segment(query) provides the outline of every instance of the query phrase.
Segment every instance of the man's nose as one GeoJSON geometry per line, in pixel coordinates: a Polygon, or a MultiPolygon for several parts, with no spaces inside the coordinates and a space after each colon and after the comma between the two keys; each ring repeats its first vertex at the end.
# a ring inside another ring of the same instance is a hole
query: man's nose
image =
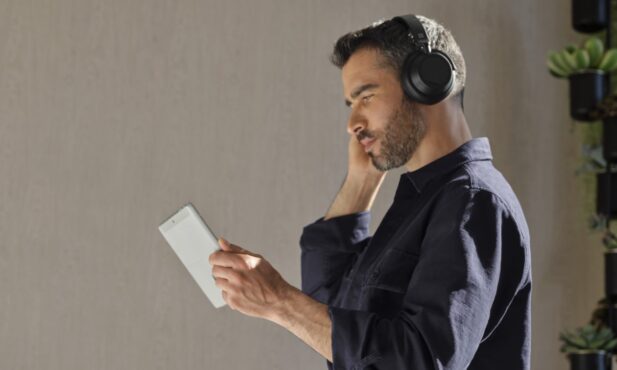
{"type": "Polygon", "coordinates": [[[367,125],[366,119],[354,113],[353,112],[349,118],[347,125],[347,132],[351,135],[356,135],[361,131],[365,129],[367,125]]]}

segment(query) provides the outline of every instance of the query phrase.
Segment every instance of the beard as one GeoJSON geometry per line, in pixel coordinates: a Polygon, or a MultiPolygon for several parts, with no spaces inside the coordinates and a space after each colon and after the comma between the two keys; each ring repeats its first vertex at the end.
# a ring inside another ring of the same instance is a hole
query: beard
{"type": "Polygon", "coordinates": [[[397,110],[393,112],[389,118],[383,131],[376,136],[370,135],[380,140],[380,152],[377,156],[373,151],[368,153],[374,167],[381,171],[385,171],[402,166],[409,161],[417,149],[426,132],[426,124],[416,103],[411,102],[403,95],[403,99],[397,110]]]}

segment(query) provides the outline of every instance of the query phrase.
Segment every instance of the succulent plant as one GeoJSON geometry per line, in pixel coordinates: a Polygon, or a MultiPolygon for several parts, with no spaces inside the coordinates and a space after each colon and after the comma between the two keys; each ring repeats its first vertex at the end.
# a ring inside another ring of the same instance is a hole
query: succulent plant
{"type": "Polygon", "coordinates": [[[591,70],[600,70],[606,72],[610,72],[617,69],[617,48],[611,48],[605,51],[603,42],[597,37],[592,37],[585,40],[580,47],[573,45],[569,45],[560,51],[550,51],[547,60],[547,65],[551,74],[558,78],[566,78],[573,74],[591,70]]]}
{"type": "Polygon", "coordinates": [[[617,345],[617,339],[609,327],[601,326],[597,327],[590,324],[585,325],[585,326],[578,328],[573,332],[565,330],[560,334],[559,338],[562,342],[561,352],[570,353],[585,350],[612,351],[617,345]]]}
{"type": "Polygon", "coordinates": [[[612,250],[617,249],[617,237],[612,231],[608,230],[606,230],[603,236],[602,241],[607,250],[612,250]]]}
{"type": "Polygon", "coordinates": [[[594,144],[581,144],[581,156],[582,162],[580,166],[576,170],[576,174],[586,173],[595,174],[603,172],[606,170],[606,161],[603,156],[603,149],[602,145],[594,144]]]}
{"type": "Polygon", "coordinates": [[[608,251],[617,249],[617,235],[611,230],[607,227],[606,216],[601,214],[594,213],[589,219],[589,227],[593,230],[602,232],[602,243],[608,251]]]}
{"type": "Polygon", "coordinates": [[[610,303],[608,299],[605,297],[600,299],[597,303],[596,307],[593,311],[590,319],[589,324],[595,327],[602,326],[607,326],[608,328],[609,322],[609,318],[608,307],[610,303]]]}

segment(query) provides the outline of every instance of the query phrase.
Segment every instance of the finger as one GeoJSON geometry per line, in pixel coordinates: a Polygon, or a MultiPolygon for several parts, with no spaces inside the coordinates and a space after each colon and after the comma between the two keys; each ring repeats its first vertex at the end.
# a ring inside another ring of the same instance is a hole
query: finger
{"type": "Polygon", "coordinates": [[[247,252],[246,250],[236,245],[232,244],[225,239],[221,237],[220,239],[219,237],[219,244],[223,250],[233,252],[247,252]]]}
{"type": "Polygon", "coordinates": [[[214,279],[215,285],[219,288],[225,293],[230,290],[232,289],[232,284],[227,280],[223,278],[217,277],[215,278],[214,279]]]}
{"type": "Polygon", "coordinates": [[[217,265],[227,267],[238,269],[247,269],[248,267],[244,259],[238,254],[231,252],[221,251],[217,251],[210,254],[209,259],[209,263],[213,266],[217,265]]]}
{"type": "Polygon", "coordinates": [[[222,294],[224,300],[227,304],[229,308],[233,310],[237,310],[237,308],[234,300],[232,300],[232,296],[227,292],[224,290],[223,289],[222,294]]]}
{"type": "Polygon", "coordinates": [[[243,260],[245,265],[248,269],[252,269],[255,268],[260,261],[261,260],[261,256],[250,255],[244,254],[238,254],[243,260]]]}
{"type": "Polygon", "coordinates": [[[242,255],[247,255],[242,257],[250,256],[259,258],[263,257],[261,255],[250,251],[239,246],[234,244],[229,243],[228,241],[220,237],[219,242],[221,245],[223,250],[229,253],[236,253],[242,255]]]}
{"type": "Polygon", "coordinates": [[[240,281],[240,274],[231,267],[227,267],[215,265],[212,269],[212,273],[213,277],[217,278],[221,278],[226,280],[233,284],[238,284],[240,281]]]}

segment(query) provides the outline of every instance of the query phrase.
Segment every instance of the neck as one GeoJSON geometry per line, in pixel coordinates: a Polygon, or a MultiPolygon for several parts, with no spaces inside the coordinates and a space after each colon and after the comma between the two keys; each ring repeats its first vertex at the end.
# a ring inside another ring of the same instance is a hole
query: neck
{"type": "Polygon", "coordinates": [[[412,157],[405,165],[408,171],[414,171],[440,158],[453,151],[463,144],[472,139],[472,136],[465,117],[460,107],[455,106],[456,103],[447,100],[432,106],[421,106],[421,110],[426,124],[426,130],[425,135],[412,157]]]}

